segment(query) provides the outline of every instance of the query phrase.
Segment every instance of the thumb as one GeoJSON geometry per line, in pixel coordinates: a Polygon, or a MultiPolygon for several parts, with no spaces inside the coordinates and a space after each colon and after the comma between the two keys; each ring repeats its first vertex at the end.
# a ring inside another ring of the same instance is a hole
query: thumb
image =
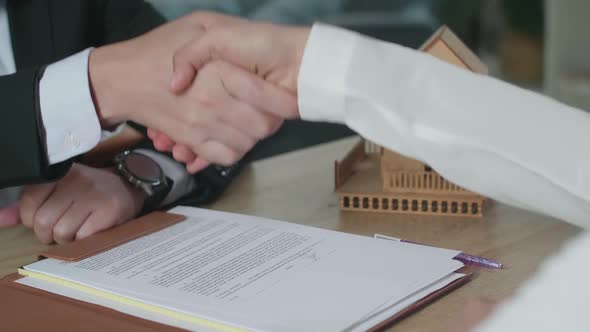
{"type": "Polygon", "coordinates": [[[213,54],[214,44],[214,33],[209,33],[200,38],[190,42],[176,52],[173,58],[173,75],[170,84],[170,90],[174,93],[180,93],[187,89],[191,85],[195,78],[199,69],[211,60],[211,54],[213,54]]]}
{"type": "Polygon", "coordinates": [[[177,94],[182,92],[188,88],[191,84],[195,78],[197,73],[196,69],[187,63],[181,63],[177,64],[175,59],[174,72],[170,84],[170,91],[177,94]]]}

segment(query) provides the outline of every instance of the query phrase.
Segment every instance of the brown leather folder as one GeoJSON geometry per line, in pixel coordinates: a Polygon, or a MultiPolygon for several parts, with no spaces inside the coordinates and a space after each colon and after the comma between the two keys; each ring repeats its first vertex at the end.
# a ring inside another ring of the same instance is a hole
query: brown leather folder
{"type": "MultiPolygon", "coordinates": [[[[42,331],[46,332],[57,331],[88,331],[92,332],[115,331],[137,332],[160,331],[183,331],[183,330],[133,316],[105,307],[77,300],[23,285],[14,282],[22,277],[15,273],[7,276],[0,280],[0,331],[42,331]]],[[[91,256],[173,225],[185,219],[184,216],[160,212],[156,212],[120,226],[82,240],[63,245],[54,246],[40,254],[40,259],[47,258],[54,258],[69,261],[77,261],[91,256]]],[[[470,274],[435,292],[375,327],[370,331],[378,331],[409,315],[447,293],[461,286],[470,280],[470,274]]]]}
{"type": "MultiPolygon", "coordinates": [[[[98,332],[111,331],[143,332],[152,331],[182,331],[182,330],[125,314],[115,310],[69,298],[16,283],[20,276],[16,273],[7,276],[0,280],[0,331],[94,331],[98,332]]],[[[185,219],[183,216],[160,212],[156,212],[117,227],[82,240],[63,245],[54,246],[39,254],[41,258],[54,258],[70,261],[77,261],[91,256],[138,238],[152,233],[170,226],[185,219]]]]}
{"type": "Polygon", "coordinates": [[[79,301],[19,284],[15,282],[20,276],[13,274],[3,278],[0,282],[0,331],[84,331],[95,332],[114,331],[140,332],[171,331],[183,331],[178,329],[135,317],[107,308],[92,304],[79,301]]]}

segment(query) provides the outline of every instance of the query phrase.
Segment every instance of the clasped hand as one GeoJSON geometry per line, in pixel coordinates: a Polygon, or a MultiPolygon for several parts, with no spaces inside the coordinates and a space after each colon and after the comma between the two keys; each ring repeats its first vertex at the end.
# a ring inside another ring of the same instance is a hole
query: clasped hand
{"type": "Polygon", "coordinates": [[[171,151],[176,160],[185,163],[189,172],[195,173],[212,163],[230,164],[237,161],[259,140],[270,136],[285,119],[298,117],[297,100],[297,83],[299,70],[310,29],[278,26],[262,23],[255,23],[232,17],[210,13],[196,13],[188,17],[203,24],[203,33],[179,49],[174,56],[174,72],[169,87],[171,91],[181,97],[195,92],[202,97],[195,104],[201,109],[206,109],[218,120],[226,124],[200,144],[180,139],[181,135],[164,135],[166,130],[149,129],[148,133],[156,148],[162,151],[171,151]]]}
{"type": "MultiPolygon", "coordinates": [[[[198,155],[197,164],[193,163],[188,169],[194,173],[210,163],[230,165],[243,157],[258,141],[271,135],[280,127],[284,119],[297,117],[298,113],[293,73],[283,72],[285,60],[299,58],[294,54],[286,58],[274,51],[276,47],[267,41],[276,41],[276,37],[266,40],[269,34],[263,25],[255,25],[239,19],[210,13],[194,13],[158,28],[144,35],[128,41],[96,49],[90,56],[90,76],[99,117],[104,124],[115,124],[127,120],[132,120],[153,129],[150,133],[151,138],[157,138],[159,132],[165,133],[168,142],[178,142],[177,148],[156,139],[156,146],[163,150],[172,151],[176,159],[186,162],[198,155]],[[235,58],[219,57],[205,48],[218,42],[213,37],[219,34],[226,36],[227,41],[239,41],[230,54],[235,58]],[[271,60],[281,60],[268,67],[271,60]],[[258,55],[266,54],[259,62],[258,55]],[[175,67],[176,76],[171,77],[175,67]]],[[[279,47],[285,54],[286,48],[279,47]]]]}

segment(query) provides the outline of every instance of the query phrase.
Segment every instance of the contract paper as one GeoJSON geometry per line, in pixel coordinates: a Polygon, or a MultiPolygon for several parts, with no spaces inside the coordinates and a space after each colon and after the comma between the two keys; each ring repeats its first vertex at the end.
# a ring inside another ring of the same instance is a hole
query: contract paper
{"type": "Polygon", "coordinates": [[[370,238],[255,217],[182,207],[170,211],[188,216],[185,221],[79,262],[66,262],[48,259],[26,266],[26,270],[61,279],[167,310],[200,318],[237,329],[260,331],[344,331],[360,324],[379,313],[444,279],[461,267],[461,263],[452,259],[458,252],[422,246],[409,246],[405,244],[374,240],[370,238]]]}

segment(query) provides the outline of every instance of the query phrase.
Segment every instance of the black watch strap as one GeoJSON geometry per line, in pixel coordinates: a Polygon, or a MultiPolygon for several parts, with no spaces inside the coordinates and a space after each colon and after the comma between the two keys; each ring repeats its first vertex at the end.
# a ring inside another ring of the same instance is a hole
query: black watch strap
{"type": "Polygon", "coordinates": [[[155,192],[152,196],[147,196],[144,202],[141,214],[142,215],[158,210],[170,192],[174,185],[174,181],[170,178],[166,177],[167,186],[162,186],[162,189],[155,192]]]}
{"type": "Polygon", "coordinates": [[[241,161],[231,166],[227,166],[211,165],[200,172],[194,175],[195,187],[191,193],[178,201],[177,204],[182,205],[186,205],[197,206],[211,203],[221,196],[229,186],[235,177],[237,176],[245,163],[241,161]]]}

